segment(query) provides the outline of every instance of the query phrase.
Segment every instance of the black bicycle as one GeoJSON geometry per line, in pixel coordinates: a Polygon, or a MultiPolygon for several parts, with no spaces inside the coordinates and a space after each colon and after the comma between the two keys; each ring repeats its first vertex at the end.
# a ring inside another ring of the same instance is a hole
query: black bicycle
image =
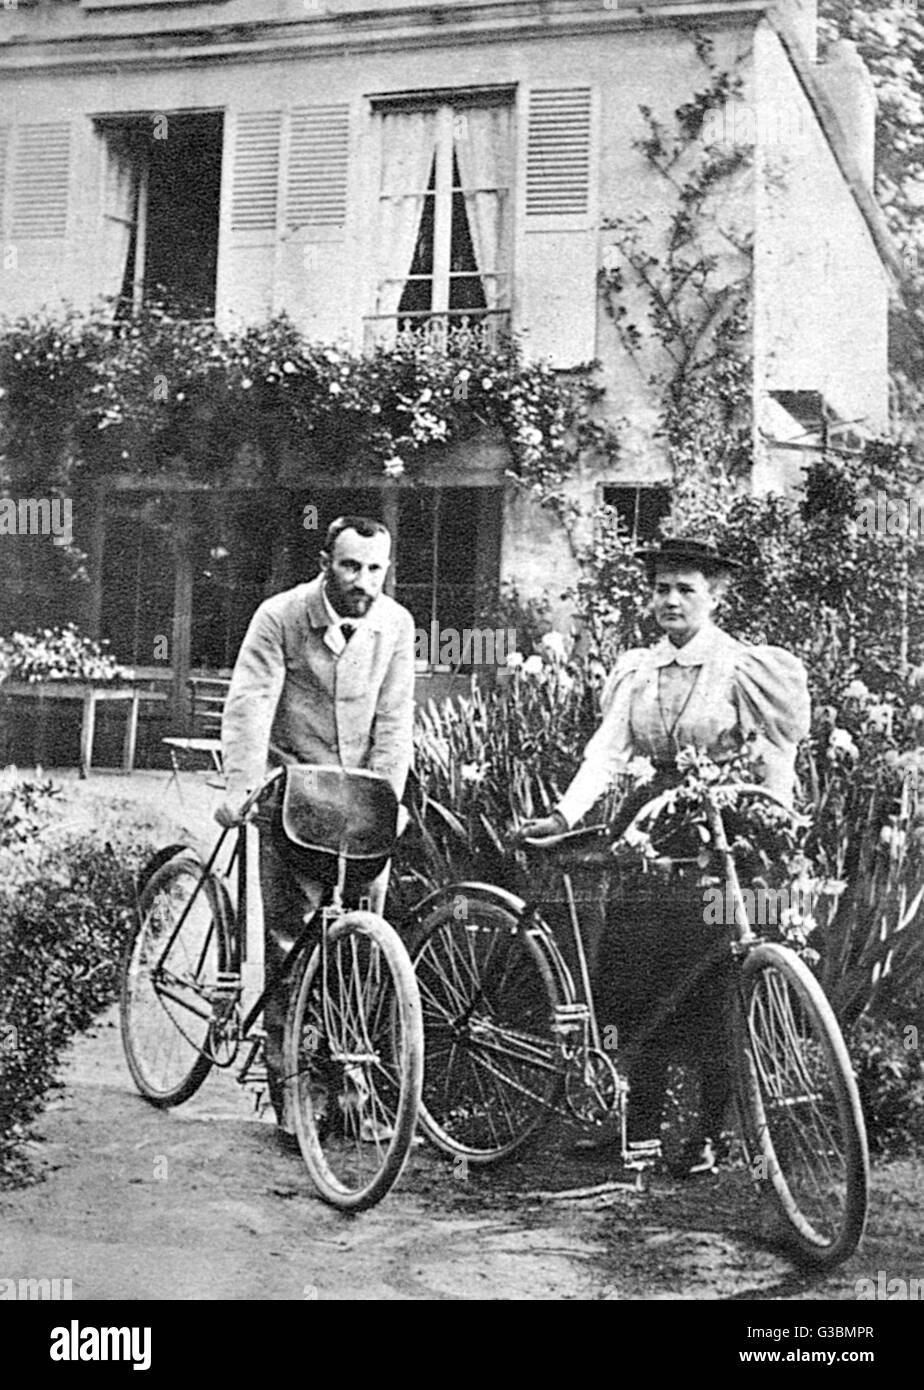
{"type": "MultiPolygon", "coordinates": [[[[793,813],[759,785],[730,785],[702,793],[701,821],[709,830],[709,860],[734,903],[731,922],[716,928],[715,944],[623,1048],[613,1051],[601,1037],[573,880],[574,868],[612,870],[613,848],[603,826],[541,841],[542,856],[560,878],[570,926],[572,970],[547,918],[541,888],[531,903],[486,883],[458,883],[440,889],[417,908],[414,959],[423,1006],[427,1063],[421,1111],[421,1129],[444,1153],[489,1165],[516,1153],[553,1113],[583,1125],[612,1127],[620,1131],[624,1164],[642,1169],[656,1160],[657,1143],[640,1153],[626,1141],[627,1061],[656,1037],[672,1013],[714,970],[729,967],[734,974],[731,1045],[740,1127],[751,1173],[782,1215],[785,1232],[803,1260],[821,1267],[846,1259],[861,1239],[867,1212],[868,1156],[863,1116],[850,1060],[835,1016],[815,976],[793,948],[753,932],[721,809],[776,806],[775,816],[793,813]]],[[[670,828],[674,791],[650,800],[623,833],[622,846],[646,836],[650,882],[685,865],[676,855],[676,828],[670,828]]],[[[696,875],[703,853],[685,862],[696,875]]]]}
{"type": "MultiPolygon", "coordinates": [[[[126,1059],[137,1087],[152,1104],[165,1108],[183,1103],[201,1086],[212,1067],[235,1068],[238,1083],[266,1087],[261,1021],[267,991],[281,983],[289,998],[283,1045],[287,1103],[294,1119],[302,1154],[319,1195],[339,1209],[358,1211],[378,1202],[400,1177],[413,1141],[423,1078],[423,1034],[419,990],[408,954],[397,932],[364,901],[344,902],[358,865],[368,880],[370,863],[385,865],[396,839],[397,801],[388,782],[367,772],[320,766],[288,768],[281,807],[284,832],[294,846],[327,859],[335,872],[326,902],[292,931],[296,939],[278,980],[272,980],[245,1014],[242,977],[248,942],[247,823],[239,826],[223,868],[217,866],[230,832],[223,830],[207,862],[190,845],[172,845],[157,856],[140,888],[136,926],[126,948],[121,979],[121,1027],[126,1059]],[[229,885],[236,875],[237,907],[232,907],[229,885]]],[[[278,771],[248,800],[245,817],[277,779],[278,771]]]]}

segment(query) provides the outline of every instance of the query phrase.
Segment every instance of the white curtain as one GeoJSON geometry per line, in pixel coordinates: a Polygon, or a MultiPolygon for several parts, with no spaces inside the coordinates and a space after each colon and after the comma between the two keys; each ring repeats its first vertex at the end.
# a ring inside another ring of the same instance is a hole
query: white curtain
{"type": "Polygon", "coordinates": [[[454,145],[477,266],[483,278],[488,308],[508,306],[511,231],[510,222],[512,203],[512,110],[507,106],[467,109],[456,117],[454,145]]]}
{"type": "Polygon", "coordinates": [[[435,150],[436,112],[387,113],[382,120],[382,151],[380,273],[378,314],[395,316],[412,261],[435,150]]]}
{"type": "Polygon", "coordinates": [[[111,128],[103,131],[101,136],[106,150],[105,194],[98,266],[101,283],[97,288],[101,294],[114,298],[122,292],[136,211],[139,170],[139,163],[127,131],[111,128]]]}

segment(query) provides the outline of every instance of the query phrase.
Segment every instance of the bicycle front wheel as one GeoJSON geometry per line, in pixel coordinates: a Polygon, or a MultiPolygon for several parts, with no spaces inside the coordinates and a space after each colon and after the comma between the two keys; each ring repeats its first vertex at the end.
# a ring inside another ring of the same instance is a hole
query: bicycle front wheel
{"type": "Polygon", "coordinates": [[[214,993],[218,972],[228,970],[231,954],[229,933],[230,911],[221,883],[212,876],[203,878],[204,866],[196,854],[187,851],[167,861],[152,875],[139,896],[137,924],[128,942],[122,964],[120,1010],[122,1039],[129,1070],[139,1090],[153,1104],[164,1108],[182,1103],[199,1088],[212,1066],[209,1043],[214,993]]]}
{"type": "Polygon", "coordinates": [[[849,1058],[836,1018],[817,980],[790,948],[763,942],[750,952],[742,967],[736,1034],[740,1104],[752,1173],[773,1197],[789,1241],[807,1264],[829,1267],[850,1256],[861,1239],[867,1212],[868,1156],[863,1114],[849,1058]]]}
{"type": "Polygon", "coordinates": [[[325,980],[320,945],[305,954],[295,967],[284,1041],[284,1060],[288,1102],[305,1162],[320,1196],[339,1209],[358,1211],[378,1203],[400,1177],[412,1144],[421,1093],[424,1061],[420,998],[410,959],[398,935],[384,919],[367,911],[347,912],[329,931],[325,980]]]}
{"type": "Polygon", "coordinates": [[[547,1119],[562,1087],[562,1071],[553,1023],[561,992],[538,928],[525,927],[520,917],[487,889],[462,884],[441,890],[427,911],[413,958],[423,1004],[426,1068],[420,1128],[445,1153],[485,1165],[515,1154],[547,1119]]]}

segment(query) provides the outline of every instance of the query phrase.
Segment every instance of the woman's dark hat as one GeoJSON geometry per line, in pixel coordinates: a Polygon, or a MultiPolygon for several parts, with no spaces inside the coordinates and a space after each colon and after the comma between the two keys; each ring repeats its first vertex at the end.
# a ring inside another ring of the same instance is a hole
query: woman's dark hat
{"type": "Polygon", "coordinates": [[[680,537],[670,537],[661,542],[659,548],[650,548],[637,552],[636,558],[644,563],[649,574],[653,573],[657,564],[699,569],[706,577],[721,573],[730,572],[742,568],[741,563],[725,555],[712,541],[680,537]]]}

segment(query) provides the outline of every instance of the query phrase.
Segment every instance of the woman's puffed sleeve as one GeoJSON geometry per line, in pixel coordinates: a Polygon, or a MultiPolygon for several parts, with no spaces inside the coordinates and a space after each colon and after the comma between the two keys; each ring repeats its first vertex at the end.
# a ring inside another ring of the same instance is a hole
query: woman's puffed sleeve
{"type": "Polygon", "coordinates": [[[765,785],[784,800],[792,801],[796,745],[809,733],[811,709],[805,667],[799,659],[782,648],[758,646],[744,649],[735,671],[735,696],[743,735],[757,734],[758,752],[765,764],[765,785]]]}
{"type": "Polygon", "coordinates": [[[601,724],[586,746],[581,766],[556,807],[570,827],[576,824],[608,789],[633,755],[630,730],[630,705],[634,674],[644,653],[642,648],[621,654],[605,684],[601,698],[602,714],[601,724]]]}

